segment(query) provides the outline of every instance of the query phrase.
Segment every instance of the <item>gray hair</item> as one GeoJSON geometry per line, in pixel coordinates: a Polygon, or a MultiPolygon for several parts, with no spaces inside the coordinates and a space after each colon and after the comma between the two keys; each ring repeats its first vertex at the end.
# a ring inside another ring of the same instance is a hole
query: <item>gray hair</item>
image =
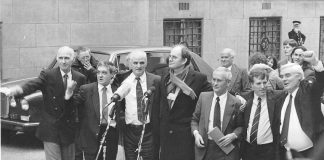
{"type": "Polygon", "coordinates": [[[232,49],[228,48],[224,48],[222,52],[223,53],[229,53],[231,57],[235,57],[236,55],[235,51],[232,49]]]}
{"type": "Polygon", "coordinates": [[[146,52],[138,50],[136,50],[131,52],[130,52],[127,57],[128,62],[129,61],[133,59],[135,57],[145,57],[145,58],[147,62],[147,57],[146,52]]]}
{"type": "Polygon", "coordinates": [[[299,64],[293,63],[288,63],[286,64],[281,66],[280,71],[281,69],[281,72],[286,69],[290,69],[295,73],[297,73],[301,75],[303,80],[304,78],[304,72],[302,68],[299,64]]]}
{"type": "Polygon", "coordinates": [[[232,74],[230,70],[225,67],[220,67],[216,68],[213,72],[213,73],[218,72],[224,73],[225,77],[226,80],[230,81],[232,77],[232,74]]]}
{"type": "Polygon", "coordinates": [[[62,46],[64,47],[60,47],[58,50],[57,55],[58,57],[58,54],[63,53],[69,54],[73,60],[75,57],[75,53],[73,49],[67,46],[62,46]]]}

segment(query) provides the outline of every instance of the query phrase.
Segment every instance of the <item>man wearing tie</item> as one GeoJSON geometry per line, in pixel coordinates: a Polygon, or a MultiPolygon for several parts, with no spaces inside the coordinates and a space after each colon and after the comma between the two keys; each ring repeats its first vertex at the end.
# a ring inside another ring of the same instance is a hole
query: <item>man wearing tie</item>
{"type": "Polygon", "coordinates": [[[244,109],[244,124],[243,139],[241,147],[241,151],[243,160],[275,160],[279,158],[279,152],[278,148],[279,140],[279,133],[278,131],[280,123],[279,117],[275,114],[277,109],[281,106],[275,105],[278,98],[283,95],[283,91],[267,90],[266,84],[267,84],[269,77],[268,72],[261,68],[256,68],[251,70],[250,69],[249,78],[250,82],[252,91],[246,94],[241,95],[247,100],[246,105],[244,109]]]}
{"type": "Polygon", "coordinates": [[[241,135],[243,127],[243,116],[241,110],[240,112],[241,101],[232,95],[228,93],[228,87],[230,83],[231,77],[231,72],[227,68],[223,67],[218,67],[213,73],[212,85],[213,85],[214,92],[202,92],[199,98],[192,118],[191,125],[192,132],[195,138],[195,160],[213,160],[217,159],[234,160],[240,160],[238,140],[241,135]],[[226,136],[224,136],[218,140],[219,145],[217,145],[214,139],[207,134],[211,131],[216,127],[226,136]],[[235,146],[233,150],[227,154],[219,147],[224,147],[229,145],[233,145],[235,146]]]}
{"type": "Polygon", "coordinates": [[[228,85],[228,90],[232,95],[241,94],[250,90],[250,86],[248,78],[247,70],[242,68],[240,68],[236,65],[234,63],[235,54],[234,50],[233,50],[229,48],[225,48],[221,53],[221,59],[220,59],[222,67],[224,67],[230,70],[232,74],[232,78],[229,87],[228,85]]]}
{"type": "Polygon", "coordinates": [[[117,81],[123,80],[122,85],[127,83],[127,86],[130,86],[130,90],[129,94],[125,96],[125,101],[121,102],[121,109],[123,113],[118,116],[120,123],[123,124],[123,139],[126,157],[126,160],[137,160],[138,151],[137,150],[143,128],[143,124],[146,124],[143,139],[141,146],[141,150],[140,154],[143,160],[154,160],[158,158],[158,148],[156,144],[158,143],[158,134],[157,136],[159,126],[157,122],[159,107],[158,109],[159,98],[156,98],[156,94],[154,93],[149,97],[149,101],[147,105],[148,109],[148,113],[144,112],[146,106],[142,102],[143,97],[145,92],[153,87],[158,88],[160,81],[160,76],[155,75],[145,71],[147,64],[147,56],[145,52],[141,51],[132,51],[128,56],[128,60],[131,71],[125,73],[121,75],[117,75],[117,81]]]}
{"type": "Polygon", "coordinates": [[[111,63],[104,61],[98,62],[97,71],[97,82],[95,82],[81,86],[79,94],[75,94],[72,99],[71,97],[73,93],[73,89],[76,84],[75,82],[69,83],[65,98],[70,103],[79,108],[80,112],[80,130],[76,138],[76,140],[80,146],[79,147],[83,154],[76,156],[76,160],[94,160],[96,157],[100,143],[99,142],[102,138],[102,136],[106,129],[109,123],[109,128],[103,146],[103,148],[100,153],[99,160],[103,159],[103,157],[106,157],[104,160],[114,160],[116,159],[118,140],[118,132],[116,128],[116,122],[113,118],[110,122],[108,115],[110,113],[114,103],[108,105],[110,102],[114,92],[115,92],[118,86],[111,84],[112,79],[115,74],[117,70],[111,63]],[[103,156],[103,150],[106,154],[103,156]]]}
{"type": "Polygon", "coordinates": [[[297,151],[293,156],[302,157],[309,157],[321,134],[324,130],[324,120],[320,106],[320,98],[323,92],[324,84],[324,72],[323,63],[315,58],[315,54],[312,50],[303,52],[304,61],[309,62],[315,70],[315,77],[305,80],[303,71],[300,65],[293,64],[287,64],[281,67],[281,71],[280,76],[281,76],[288,94],[282,98],[281,102],[282,106],[279,112],[281,123],[280,129],[281,159],[285,159],[286,148],[290,148],[297,151]]]}
{"type": "Polygon", "coordinates": [[[77,93],[78,87],[86,82],[86,77],[80,73],[70,69],[74,59],[74,50],[69,47],[65,46],[60,48],[59,48],[56,59],[58,64],[58,67],[41,71],[39,77],[32,80],[21,86],[10,88],[10,92],[6,95],[18,96],[19,95],[27,95],[39,90],[42,92],[44,104],[44,108],[41,108],[41,116],[42,118],[36,132],[36,137],[43,141],[46,160],[73,160],[75,150],[74,141],[76,126],[76,120],[74,107],[65,103],[64,95],[68,81],[74,81],[77,83],[73,91],[77,93]]]}

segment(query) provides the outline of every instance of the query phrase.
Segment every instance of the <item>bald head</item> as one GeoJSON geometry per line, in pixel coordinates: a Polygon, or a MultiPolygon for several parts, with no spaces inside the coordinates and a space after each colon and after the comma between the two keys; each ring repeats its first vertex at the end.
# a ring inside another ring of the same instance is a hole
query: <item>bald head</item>
{"type": "Polygon", "coordinates": [[[138,50],[131,52],[128,56],[129,66],[132,71],[136,77],[139,77],[144,74],[147,64],[147,56],[145,52],[143,51],[139,51],[138,50]]]}
{"type": "Polygon", "coordinates": [[[235,54],[234,50],[233,50],[229,48],[226,48],[222,50],[221,55],[221,64],[222,66],[227,68],[231,66],[233,63],[233,59],[234,61],[235,54]]]}
{"type": "Polygon", "coordinates": [[[65,46],[60,48],[59,48],[56,59],[57,59],[57,62],[59,67],[63,72],[67,73],[71,70],[71,66],[74,60],[74,50],[72,48],[65,46]]]}

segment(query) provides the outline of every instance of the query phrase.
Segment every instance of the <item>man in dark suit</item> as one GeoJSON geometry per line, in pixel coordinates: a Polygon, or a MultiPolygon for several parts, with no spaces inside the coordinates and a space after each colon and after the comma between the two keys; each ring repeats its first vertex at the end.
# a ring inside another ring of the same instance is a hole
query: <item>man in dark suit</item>
{"type": "Polygon", "coordinates": [[[73,69],[81,73],[86,76],[87,80],[87,84],[88,83],[96,82],[97,80],[97,74],[96,76],[98,60],[95,59],[91,53],[90,49],[85,47],[79,47],[76,51],[76,58],[72,65],[72,69],[73,69]]]}
{"type": "Polygon", "coordinates": [[[55,160],[59,159],[66,160],[74,160],[74,140],[76,127],[74,107],[66,104],[64,98],[64,94],[66,89],[67,81],[74,81],[77,83],[74,92],[77,92],[79,86],[85,83],[86,79],[82,74],[71,69],[74,57],[74,51],[69,47],[64,46],[59,49],[57,55],[57,62],[59,67],[41,71],[39,77],[26,83],[26,84],[12,88],[9,94],[16,96],[21,95],[27,95],[41,89],[42,95],[43,93],[44,108],[41,108],[41,116],[42,118],[36,132],[36,137],[43,141],[46,160],[55,160]]]}
{"type": "Polygon", "coordinates": [[[324,70],[323,63],[315,58],[315,54],[312,50],[303,52],[304,61],[309,62],[315,70],[315,77],[306,79],[304,79],[304,73],[299,64],[287,64],[281,67],[281,71],[280,75],[282,78],[285,85],[285,89],[288,93],[281,99],[281,108],[277,114],[280,115],[281,124],[280,128],[281,159],[285,158],[286,147],[297,151],[297,156],[305,157],[309,157],[317,143],[320,136],[324,130],[324,120],[320,106],[320,98],[323,92],[324,84],[324,70]]]}
{"type": "Polygon", "coordinates": [[[289,33],[288,31],[288,35],[289,39],[293,39],[297,42],[298,46],[302,46],[305,43],[306,37],[302,32],[301,34],[300,28],[301,22],[299,21],[293,21],[293,28],[289,33]]]}
{"type": "Polygon", "coordinates": [[[231,72],[227,68],[223,67],[218,67],[213,73],[213,77],[212,81],[214,92],[202,92],[197,103],[195,111],[191,122],[191,126],[192,132],[195,138],[195,160],[213,160],[217,159],[234,160],[239,160],[240,158],[238,140],[241,135],[243,128],[243,116],[240,110],[241,102],[238,98],[228,93],[228,87],[230,83],[231,77],[231,72]],[[216,128],[218,128],[225,136],[217,140],[208,135],[208,131],[209,132],[216,128]],[[230,153],[226,154],[221,148],[233,144],[235,147],[230,153]],[[219,142],[218,146],[215,141],[219,142]]]}
{"type": "Polygon", "coordinates": [[[160,89],[160,108],[161,140],[161,149],[160,158],[163,160],[194,160],[194,139],[192,135],[190,125],[192,114],[194,111],[196,103],[201,92],[212,90],[211,84],[207,81],[207,76],[190,69],[190,63],[191,59],[190,52],[185,46],[177,45],[171,51],[169,58],[169,64],[170,72],[162,77],[160,89]]]}
{"type": "Polygon", "coordinates": [[[116,83],[122,83],[122,85],[130,86],[130,90],[129,94],[125,96],[125,100],[121,102],[120,108],[122,108],[118,114],[118,123],[120,123],[122,127],[121,131],[123,135],[123,143],[125,150],[126,160],[136,160],[138,153],[138,146],[142,132],[144,124],[145,124],[145,130],[142,143],[141,148],[140,156],[145,160],[154,160],[158,159],[158,150],[159,152],[158,143],[158,130],[159,126],[157,122],[159,109],[158,106],[159,102],[159,98],[155,92],[149,97],[149,101],[147,105],[148,109],[148,113],[143,112],[145,107],[141,101],[143,97],[143,94],[153,87],[157,89],[160,84],[160,76],[155,75],[145,71],[147,64],[147,56],[145,52],[141,51],[134,51],[129,54],[128,57],[129,66],[131,70],[128,72],[116,76],[116,83]]]}
{"type": "Polygon", "coordinates": [[[80,112],[80,130],[76,138],[76,140],[80,146],[81,154],[83,156],[76,156],[76,159],[84,160],[94,160],[96,157],[100,143],[99,142],[102,138],[102,136],[109,123],[109,128],[103,145],[103,149],[101,150],[99,159],[103,159],[103,151],[105,151],[106,160],[114,160],[116,159],[118,140],[118,132],[116,128],[116,121],[113,119],[109,122],[108,114],[110,113],[114,103],[113,103],[108,106],[106,105],[110,103],[110,99],[113,95],[117,88],[117,85],[111,85],[111,81],[117,70],[113,65],[105,61],[103,61],[98,63],[97,70],[97,76],[98,82],[88,84],[81,86],[79,94],[76,94],[71,98],[74,86],[77,84],[73,82],[68,84],[67,91],[65,97],[66,100],[70,99],[68,102],[74,105],[79,108],[80,112]]]}
{"type": "Polygon", "coordinates": [[[275,160],[279,158],[279,130],[280,120],[276,113],[280,106],[277,105],[278,98],[283,95],[283,91],[267,90],[267,85],[269,78],[268,72],[261,68],[258,68],[250,70],[249,77],[250,82],[252,91],[242,95],[246,100],[246,104],[244,110],[244,124],[243,139],[241,147],[241,151],[243,160],[275,160]]]}
{"type": "Polygon", "coordinates": [[[221,53],[221,65],[226,68],[230,70],[232,74],[232,78],[230,84],[228,88],[229,93],[234,94],[232,95],[241,94],[250,90],[247,71],[246,69],[239,68],[238,66],[233,63],[235,55],[235,51],[229,48],[225,48],[221,53]]]}

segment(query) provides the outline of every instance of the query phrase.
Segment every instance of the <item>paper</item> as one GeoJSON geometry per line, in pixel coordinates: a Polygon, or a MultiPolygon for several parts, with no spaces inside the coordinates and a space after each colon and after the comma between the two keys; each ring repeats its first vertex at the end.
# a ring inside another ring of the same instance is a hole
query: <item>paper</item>
{"type": "Polygon", "coordinates": [[[224,137],[224,135],[218,127],[213,128],[210,132],[209,130],[208,134],[216,143],[223,151],[225,153],[228,155],[235,147],[233,144],[229,144],[226,146],[222,146],[224,147],[219,146],[219,142],[218,142],[220,138],[224,137]]]}

